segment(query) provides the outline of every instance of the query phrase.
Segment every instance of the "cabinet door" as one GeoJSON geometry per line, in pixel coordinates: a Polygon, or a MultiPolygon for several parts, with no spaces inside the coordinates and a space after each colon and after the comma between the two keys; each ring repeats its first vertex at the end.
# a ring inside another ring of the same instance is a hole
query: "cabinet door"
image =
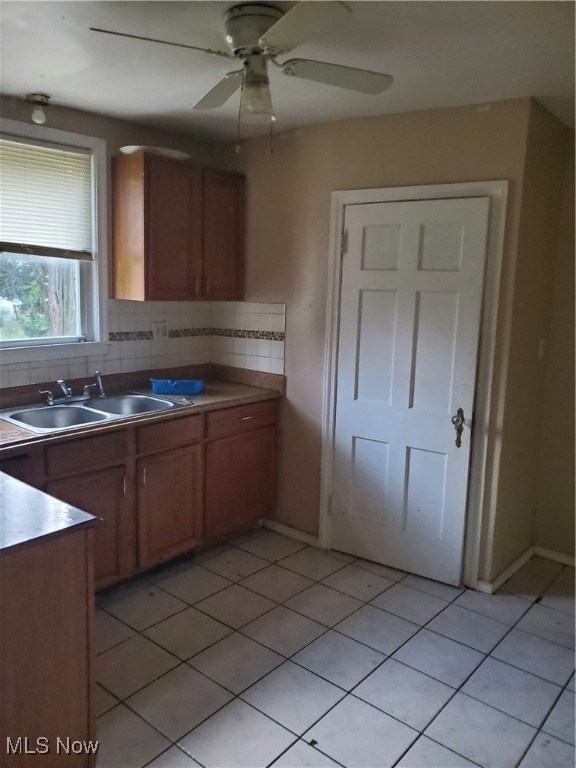
{"type": "Polygon", "coordinates": [[[138,524],[139,538],[139,563],[141,567],[150,566],[192,549],[198,541],[202,499],[202,445],[195,445],[180,450],[164,452],[138,461],[139,493],[138,524]]]}
{"type": "Polygon", "coordinates": [[[103,521],[94,527],[94,567],[96,588],[101,588],[120,580],[126,571],[131,570],[132,564],[125,561],[124,547],[128,544],[129,536],[127,529],[130,521],[126,519],[125,488],[125,467],[115,467],[77,476],[49,482],[46,487],[46,492],[55,497],[97,516],[103,521]]]}
{"type": "Polygon", "coordinates": [[[235,530],[250,522],[269,515],[272,510],[275,488],[276,460],[276,427],[271,426],[227,438],[215,440],[206,446],[206,502],[204,526],[204,533],[206,538],[218,536],[235,530]]]}
{"type": "Polygon", "coordinates": [[[204,294],[207,298],[217,300],[242,300],[244,291],[244,177],[238,174],[210,171],[204,171],[204,294]]]}
{"type": "Polygon", "coordinates": [[[145,300],[145,200],[145,156],[141,151],[130,155],[122,154],[112,159],[112,175],[114,266],[114,299],[145,300]]]}
{"type": "Polygon", "coordinates": [[[186,300],[195,298],[201,288],[202,252],[202,172],[188,164],[157,156],[149,156],[147,211],[147,259],[146,263],[147,293],[146,298],[157,300],[186,300]]]}

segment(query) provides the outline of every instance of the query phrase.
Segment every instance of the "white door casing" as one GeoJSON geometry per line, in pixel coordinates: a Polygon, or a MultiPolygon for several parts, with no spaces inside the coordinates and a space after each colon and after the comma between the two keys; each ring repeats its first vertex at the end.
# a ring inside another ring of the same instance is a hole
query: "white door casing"
{"type": "MultiPolygon", "coordinates": [[[[490,198],[493,205],[483,336],[484,355],[492,348],[499,266],[506,182],[479,183],[466,200],[457,197],[471,193],[468,185],[336,193],[333,224],[346,231],[347,245],[341,272],[342,294],[339,290],[339,266],[333,249],[328,320],[330,338],[327,355],[321,544],[451,583],[460,583],[461,574],[475,382],[490,198]],[[455,431],[449,419],[462,407],[466,419],[461,448],[455,446],[455,431]],[[378,204],[377,199],[394,200],[395,195],[401,201],[378,204]],[[337,328],[340,342],[336,371],[337,328]],[[374,202],[362,205],[362,196],[374,202]],[[330,496],[332,516],[327,515],[330,496]]],[[[467,583],[475,580],[485,455],[485,429],[481,429],[476,444],[470,499],[476,513],[469,522],[467,583]]],[[[491,374],[481,362],[479,384],[481,418],[484,423],[491,374]]]]}

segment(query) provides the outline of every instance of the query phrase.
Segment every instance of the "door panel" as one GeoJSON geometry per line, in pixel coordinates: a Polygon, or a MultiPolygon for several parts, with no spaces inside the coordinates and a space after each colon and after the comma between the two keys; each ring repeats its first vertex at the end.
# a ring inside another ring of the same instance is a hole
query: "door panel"
{"type": "Polygon", "coordinates": [[[348,514],[364,519],[375,522],[380,520],[382,512],[382,499],[386,498],[388,478],[389,448],[389,443],[354,436],[352,451],[352,504],[348,514]]]}
{"type": "Polygon", "coordinates": [[[470,439],[481,309],[489,202],[488,197],[347,206],[345,217],[349,248],[343,258],[337,376],[332,533],[332,547],[403,569],[451,583],[460,582],[469,462],[470,439]],[[455,431],[450,418],[462,407],[467,420],[461,448],[455,447],[455,431]]]}
{"type": "Polygon", "coordinates": [[[361,290],[359,296],[358,342],[355,399],[369,399],[382,401],[389,405],[391,401],[394,345],[394,330],[397,307],[397,293],[390,291],[361,290]]]}
{"type": "Polygon", "coordinates": [[[408,447],[406,457],[406,473],[403,529],[442,540],[443,536],[446,482],[447,455],[432,451],[408,447]]]}
{"type": "Polygon", "coordinates": [[[414,340],[412,355],[409,407],[413,407],[428,411],[432,411],[439,408],[449,409],[455,350],[455,334],[458,316],[458,297],[457,293],[439,292],[417,292],[414,324],[414,340]]]}

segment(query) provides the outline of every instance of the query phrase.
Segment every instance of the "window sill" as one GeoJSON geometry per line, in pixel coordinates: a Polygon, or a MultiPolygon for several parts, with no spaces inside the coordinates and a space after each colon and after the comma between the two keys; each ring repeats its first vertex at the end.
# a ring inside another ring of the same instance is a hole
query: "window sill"
{"type": "Polygon", "coordinates": [[[20,363],[67,358],[86,357],[101,357],[107,354],[110,346],[110,342],[84,342],[80,343],[58,344],[31,347],[9,348],[0,349],[0,359],[3,364],[20,363]]]}

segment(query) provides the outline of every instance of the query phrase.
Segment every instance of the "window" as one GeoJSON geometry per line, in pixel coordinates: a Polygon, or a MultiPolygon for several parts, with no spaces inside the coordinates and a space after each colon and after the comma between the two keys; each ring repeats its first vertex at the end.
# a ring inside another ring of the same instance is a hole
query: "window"
{"type": "MultiPolygon", "coordinates": [[[[0,346],[13,349],[57,345],[58,354],[62,354],[62,345],[99,340],[99,267],[97,250],[96,161],[94,147],[73,146],[21,136],[3,134],[0,138],[0,346]]],[[[102,141],[85,138],[87,144],[103,145],[102,141]]],[[[63,132],[44,129],[45,133],[57,136],[63,132]]],[[[36,126],[26,126],[29,134],[36,126]]],[[[84,137],[74,136],[75,141],[84,137]]]]}

